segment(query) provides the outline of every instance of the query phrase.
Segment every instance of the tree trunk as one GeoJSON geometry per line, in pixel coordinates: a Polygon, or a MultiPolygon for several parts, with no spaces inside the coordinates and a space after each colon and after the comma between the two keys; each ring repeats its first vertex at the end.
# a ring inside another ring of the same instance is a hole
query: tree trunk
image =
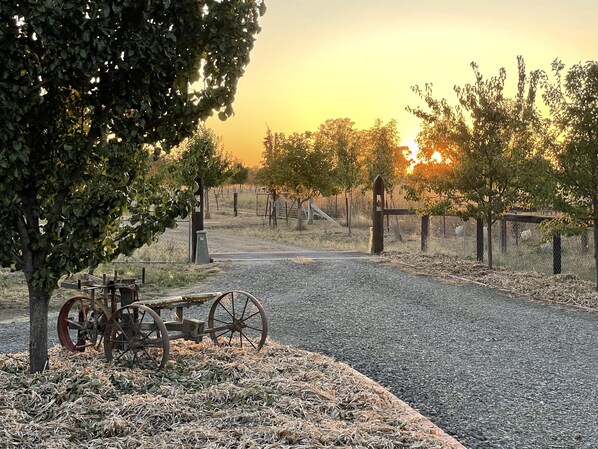
{"type": "Polygon", "coordinates": [[[487,217],[487,242],[488,268],[491,269],[493,268],[493,259],[492,236],[492,213],[493,212],[489,211],[487,217]]]}
{"type": "Polygon", "coordinates": [[[297,225],[296,230],[302,231],[306,228],[304,223],[302,211],[302,207],[303,201],[301,201],[298,197],[297,202],[297,225]]]}
{"type": "Polygon", "coordinates": [[[204,216],[206,219],[210,219],[211,217],[210,211],[209,208],[209,188],[206,188],[205,191],[205,212],[204,216]]]}
{"type": "Polygon", "coordinates": [[[598,221],[594,221],[594,251],[595,265],[596,285],[596,289],[598,292],[598,221]]]}
{"type": "Polygon", "coordinates": [[[351,219],[350,215],[349,200],[348,193],[349,192],[345,191],[345,206],[346,218],[346,222],[348,230],[349,235],[351,235],[352,231],[351,230],[351,219]]]}
{"type": "Polygon", "coordinates": [[[48,308],[50,296],[48,293],[42,292],[29,285],[30,332],[29,344],[30,372],[35,373],[41,372],[48,368],[48,308]]]}
{"type": "Polygon", "coordinates": [[[594,224],[593,229],[594,233],[594,253],[595,265],[596,285],[596,289],[598,292],[598,196],[593,197],[593,208],[594,224]]]}

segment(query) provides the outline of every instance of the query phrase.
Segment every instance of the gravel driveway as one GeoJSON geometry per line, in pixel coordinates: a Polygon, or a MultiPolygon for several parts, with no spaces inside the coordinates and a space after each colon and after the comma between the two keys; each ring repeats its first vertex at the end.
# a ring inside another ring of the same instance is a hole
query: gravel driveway
{"type": "MultiPolygon", "coordinates": [[[[270,337],[279,342],[334,356],[379,382],[470,448],[531,449],[598,448],[598,358],[597,313],[512,297],[497,291],[474,285],[448,285],[426,277],[417,277],[366,259],[308,261],[298,259],[281,261],[221,262],[222,272],[194,290],[247,290],[262,299],[270,324],[270,337]]],[[[1,351],[27,350],[27,334],[17,324],[0,324],[1,351]]]]}

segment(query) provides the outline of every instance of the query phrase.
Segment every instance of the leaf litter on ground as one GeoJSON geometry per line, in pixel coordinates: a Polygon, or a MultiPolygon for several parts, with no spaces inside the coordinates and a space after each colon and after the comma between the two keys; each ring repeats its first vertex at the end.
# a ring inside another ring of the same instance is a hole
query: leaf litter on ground
{"type": "Polygon", "coordinates": [[[498,289],[510,294],[543,301],[547,301],[591,309],[598,310],[598,293],[593,282],[578,279],[575,275],[569,274],[548,275],[534,272],[521,272],[495,266],[491,271],[484,263],[438,254],[433,255],[409,253],[390,252],[385,254],[384,263],[399,267],[403,271],[413,274],[433,277],[448,282],[471,282],[498,289]]]}
{"type": "Polygon", "coordinates": [[[0,354],[0,446],[4,448],[171,448],[175,447],[208,448],[304,448],[326,447],[431,449],[455,447],[443,433],[432,427],[385,389],[348,366],[329,357],[270,342],[260,351],[216,346],[209,342],[196,343],[172,341],[171,358],[164,370],[125,369],[107,362],[101,353],[94,351],[72,354],[59,347],[50,349],[51,369],[39,374],[27,374],[28,354],[0,354]]]}

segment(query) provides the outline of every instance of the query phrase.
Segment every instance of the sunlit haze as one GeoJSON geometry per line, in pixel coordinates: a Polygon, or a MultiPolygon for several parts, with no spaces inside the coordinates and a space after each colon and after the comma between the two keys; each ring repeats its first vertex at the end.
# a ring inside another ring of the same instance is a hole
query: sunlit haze
{"type": "Polygon", "coordinates": [[[402,144],[413,148],[419,122],[404,107],[421,105],[411,86],[433,82],[435,95],[454,101],[452,86],[473,82],[470,62],[477,61],[484,76],[495,76],[501,66],[507,68],[507,83],[516,83],[516,55],[524,56],[528,71],[539,68],[548,71],[552,60],[558,57],[569,67],[577,62],[597,59],[598,39],[598,0],[542,0],[510,1],[460,0],[451,2],[436,0],[405,1],[401,0],[266,0],[268,11],[261,21],[262,31],[258,36],[246,74],[240,81],[234,106],[235,116],[224,122],[215,117],[208,120],[208,126],[222,137],[226,151],[247,165],[256,165],[261,161],[262,140],[267,128],[284,133],[314,131],[327,119],[349,117],[359,129],[370,128],[378,117],[385,122],[396,118],[402,144]]]}

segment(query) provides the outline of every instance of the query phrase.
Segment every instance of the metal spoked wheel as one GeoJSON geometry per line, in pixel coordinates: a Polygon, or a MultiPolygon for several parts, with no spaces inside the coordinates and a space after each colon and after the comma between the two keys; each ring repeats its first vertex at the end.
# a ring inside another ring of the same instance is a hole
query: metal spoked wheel
{"type": "Polygon", "coordinates": [[[113,361],[117,363],[133,367],[160,369],[164,367],[168,361],[170,344],[167,330],[159,315],[153,310],[145,306],[135,303],[117,309],[109,321],[106,330],[104,341],[105,354],[108,361],[113,361]]]}
{"type": "Polygon", "coordinates": [[[252,347],[258,351],[264,344],[267,336],[268,326],[264,310],[257,298],[250,294],[242,291],[232,291],[223,294],[215,300],[209,313],[207,332],[215,344],[222,345],[234,345],[242,347],[252,347]]]}
{"type": "Polygon", "coordinates": [[[77,296],[72,298],[63,305],[59,313],[57,324],[57,332],[61,345],[72,352],[83,352],[87,348],[98,349],[102,342],[103,336],[110,314],[103,304],[96,301],[94,302],[88,296],[77,296]]]}

